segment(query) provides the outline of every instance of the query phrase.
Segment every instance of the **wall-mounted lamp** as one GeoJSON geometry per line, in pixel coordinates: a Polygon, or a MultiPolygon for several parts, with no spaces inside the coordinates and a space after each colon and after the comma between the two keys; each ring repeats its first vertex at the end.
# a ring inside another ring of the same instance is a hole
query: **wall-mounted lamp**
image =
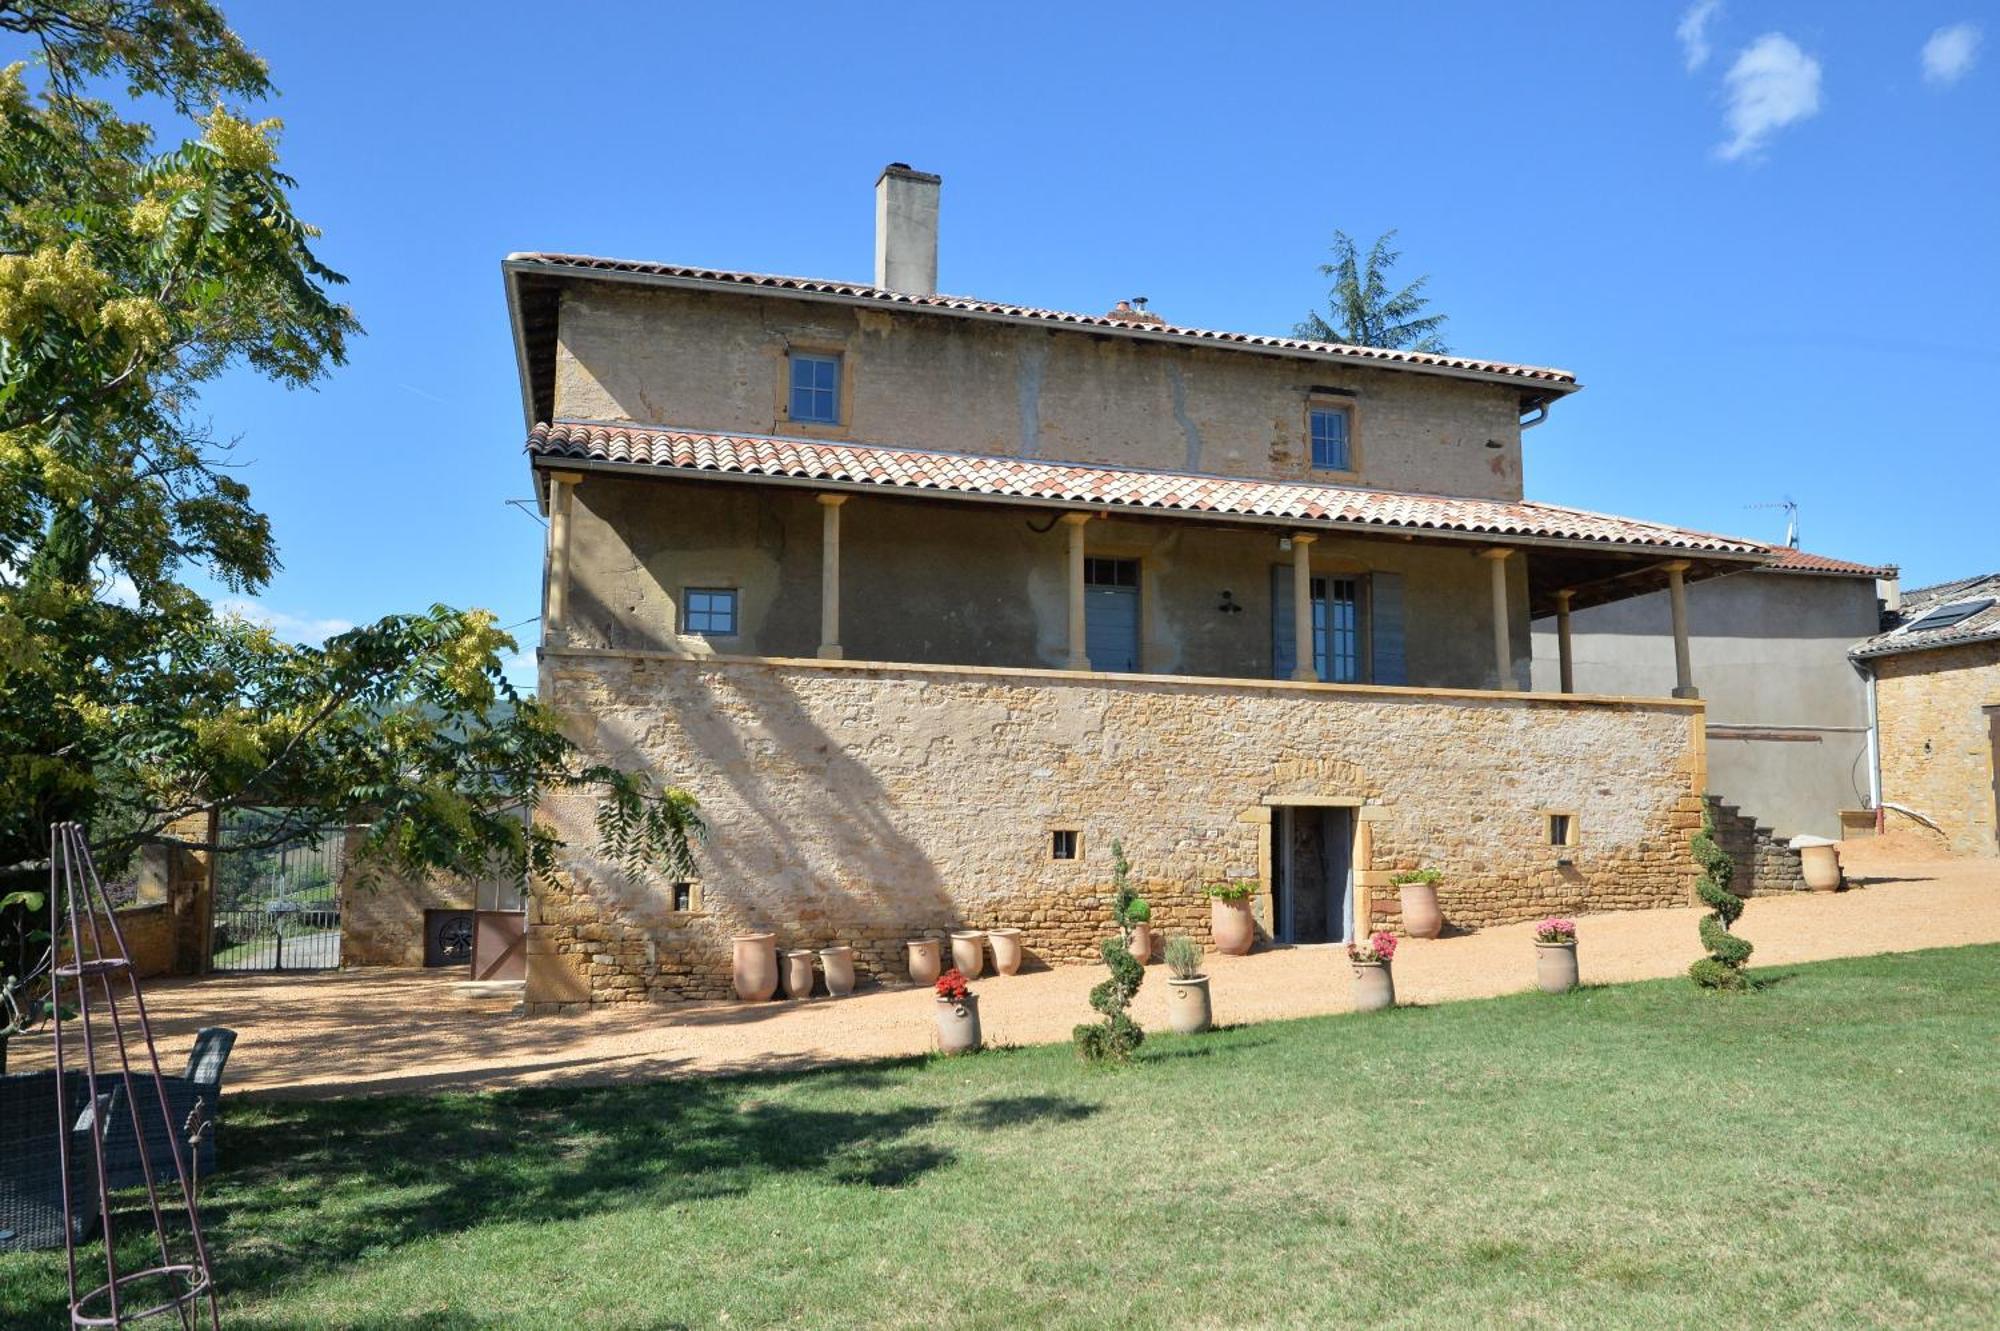
{"type": "Polygon", "coordinates": [[[1503,443],[1499,440],[1490,438],[1485,443],[1485,448],[1492,450],[1498,450],[1504,447],[1503,443]]]}
{"type": "Polygon", "coordinates": [[[1243,606],[1234,600],[1232,590],[1223,590],[1220,594],[1220,602],[1217,608],[1220,613],[1229,614],[1237,614],[1243,612],[1243,606]]]}

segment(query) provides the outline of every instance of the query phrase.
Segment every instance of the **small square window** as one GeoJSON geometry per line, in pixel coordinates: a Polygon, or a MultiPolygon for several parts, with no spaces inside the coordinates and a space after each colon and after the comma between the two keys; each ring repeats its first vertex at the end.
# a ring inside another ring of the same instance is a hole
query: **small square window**
{"type": "Polygon", "coordinates": [[[1576,820],[1574,815],[1565,813],[1551,813],[1546,815],[1548,843],[1555,847],[1573,847],[1576,843],[1576,820]]]}
{"type": "Polygon", "coordinates": [[[841,357],[836,354],[814,354],[793,351],[790,356],[789,417],[798,422],[837,424],[840,420],[839,399],[841,357]]]}
{"type": "Polygon", "coordinates": [[[711,636],[734,636],[738,631],[738,593],[736,589],[690,588],[684,590],[682,602],[682,633],[711,636]]]}
{"type": "Polygon", "coordinates": [[[690,912],[694,909],[693,902],[693,885],[687,881],[673,883],[673,912],[690,912]]]}
{"type": "Polygon", "coordinates": [[[1351,470],[1349,414],[1345,408],[1314,408],[1309,412],[1311,464],[1313,470],[1340,471],[1351,470]]]}
{"type": "Polygon", "coordinates": [[[1079,858],[1080,833],[1072,829],[1058,829],[1051,832],[1051,859],[1061,861],[1073,861],[1079,858]]]}

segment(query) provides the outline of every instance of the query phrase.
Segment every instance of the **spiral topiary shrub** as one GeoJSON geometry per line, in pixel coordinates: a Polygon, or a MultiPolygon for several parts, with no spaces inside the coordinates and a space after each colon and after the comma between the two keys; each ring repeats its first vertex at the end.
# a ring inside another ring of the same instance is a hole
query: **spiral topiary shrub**
{"type": "Polygon", "coordinates": [[[1733,862],[1714,840],[1712,819],[1704,811],[1702,828],[1690,842],[1700,870],[1696,885],[1697,893],[1712,910],[1699,921],[1699,936],[1708,955],[1689,966],[1690,978],[1704,987],[1725,990],[1742,990],[1749,986],[1743,969],[1754,948],[1749,942],[1729,930],[1744,910],[1745,902],[1728,890],[1733,876],[1733,862]]]}
{"type": "Polygon", "coordinates": [[[1101,953],[1111,973],[1109,978],[1092,989],[1089,1000],[1092,1007],[1104,1016],[1103,1022],[1080,1024],[1073,1029],[1073,1037],[1079,1056],[1086,1062],[1124,1062],[1144,1040],[1143,1030],[1126,1011],[1144,979],[1144,969],[1120,939],[1113,938],[1103,942],[1101,953]]]}

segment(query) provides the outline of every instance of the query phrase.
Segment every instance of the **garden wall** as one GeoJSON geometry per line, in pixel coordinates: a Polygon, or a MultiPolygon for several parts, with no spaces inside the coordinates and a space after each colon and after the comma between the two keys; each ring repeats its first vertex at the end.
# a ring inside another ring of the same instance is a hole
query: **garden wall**
{"type": "Polygon", "coordinates": [[[1203,884],[1226,876],[1259,878],[1268,895],[1272,803],[1347,803],[1358,808],[1357,887],[1380,921],[1396,920],[1389,871],[1428,863],[1445,870],[1440,900],[1452,923],[1477,926],[1565,912],[1686,904],[1694,872],[1687,840],[1700,818],[1702,708],[1696,703],[972,668],[717,658],[575,649],[545,651],[544,691],[587,756],[645,770],[696,793],[711,829],[685,911],[668,881],[630,876],[593,853],[594,806],[587,795],[553,793],[541,811],[569,845],[557,886],[538,890],[530,919],[530,1003],[727,997],[731,933],[773,928],[782,947],[854,945],[862,972],[902,979],[902,939],[955,926],[1021,926],[1030,951],[1049,962],[1091,961],[1109,926],[1110,842],[1121,839],[1162,933],[1208,934],[1203,884]],[[1575,814],[1580,844],[1562,850],[1546,844],[1546,812],[1575,814]],[[1050,832],[1080,831],[1081,859],[1051,860],[1050,832]]]}

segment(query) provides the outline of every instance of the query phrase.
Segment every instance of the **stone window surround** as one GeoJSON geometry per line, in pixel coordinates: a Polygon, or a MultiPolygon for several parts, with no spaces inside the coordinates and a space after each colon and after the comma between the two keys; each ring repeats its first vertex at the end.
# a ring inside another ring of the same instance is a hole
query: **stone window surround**
{"type": "Polygon", "coordinates": [[[1316,483],[1359,482],[1364,471],[1361,420],[1358,394],[1313,387],[1306,392],[1301,410],[1301,439],[1307,474],[1316,483]],[[1311,419],[1314,411],[1338,410],[1346,414],[1347,420],[1347,468],[1343,470],[1320,469],[1313,466],[1311,419]]]}
{"type": "Polygon", "coordinates": [[[1083,864],[1086,858],[1084,830],[1073,824],[1061,824],[1051,823],[1044,828],[1043,835],[1047,861],[1052,864],[1083,864]],[[1066,832],[1071,838],[1072,854],[1066,858],[1055,855],[1055,837],[1066,832]]]}
{"type": "Polygon", "coordinates": [[[788,336],[782,339],[774,370],[774,433],[785,433],[805,437],[848,438],[852,420],[856,354],[845,341],[824,338],[788,336]],[[831,422],[794,420],[790,412],[791,388],[791,359],[794,352],[811,355],[837,357],[840,365],[836,404],[838,420],[831,422]]]}
{"type": "Polygon", "coordinates": [[[1550,847],[1560,849],[1574,849],[1580,844],[1581,834],[1579,813],[1572,809],[1544,809],[1539,811],[1543,819],[1545,840],[1550,847]],[[1558,818],[1566,819],[1566,838],[1559,841],[1556,837],[1556,822],[1558,818]]]}

